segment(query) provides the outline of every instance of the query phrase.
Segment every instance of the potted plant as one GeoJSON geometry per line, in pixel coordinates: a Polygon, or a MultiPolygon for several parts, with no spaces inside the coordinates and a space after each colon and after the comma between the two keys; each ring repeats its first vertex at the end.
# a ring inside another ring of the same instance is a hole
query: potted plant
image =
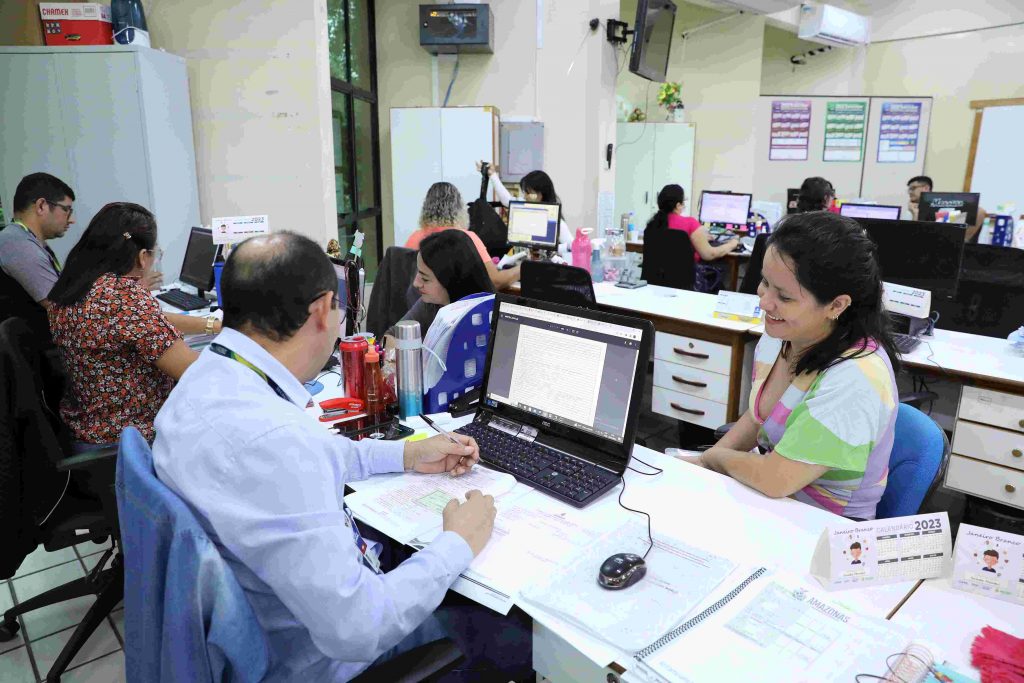
{"type": "Polygon", "coordinates": [[[681,83],[666,82],[661,85],[658,92],[658,103],[668,111],[667,120],[678,122],[682,122],[684,106],[680,97],[681,87],[681,83]]]}

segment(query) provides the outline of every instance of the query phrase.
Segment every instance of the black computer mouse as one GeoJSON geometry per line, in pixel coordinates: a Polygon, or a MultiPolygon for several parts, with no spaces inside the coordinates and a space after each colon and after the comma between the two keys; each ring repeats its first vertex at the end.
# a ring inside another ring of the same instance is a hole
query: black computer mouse
{"type": "Polygon", "coordinates": [[[624,589],[634,584],[644,577],[647,571],[644,559],[638,555],[630,553],[619,553],[609,557],[601,566],[598,577],[598,584],[606,589],[615,590],[624,589]]]}

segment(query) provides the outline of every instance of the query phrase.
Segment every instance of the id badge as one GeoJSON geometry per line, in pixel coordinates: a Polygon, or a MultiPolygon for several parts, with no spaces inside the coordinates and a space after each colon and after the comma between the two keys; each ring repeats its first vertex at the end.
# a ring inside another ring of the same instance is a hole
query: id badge
{"type": "Polygon", "coordinates": [[[352,531],[356,546],[368,567],[377,574],[381,574],[380,561],[379,556],[380,544],[376,543],[368,543],[361,535],[351,510],[345,505],[343,509],[346,516],[346,524],[352,531]]]}

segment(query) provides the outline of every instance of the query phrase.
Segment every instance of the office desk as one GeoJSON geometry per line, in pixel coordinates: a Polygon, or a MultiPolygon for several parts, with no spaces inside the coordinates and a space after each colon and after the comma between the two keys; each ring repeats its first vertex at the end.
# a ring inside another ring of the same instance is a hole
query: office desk
{"type": "MultiPolygon", "coordinates": [[[[727,273],[725,279],[726,290],[734,291],[738,291],[738,273],[740,263],[748,261],[750,257],[750,250],[742,252],[732,252],[721,258],[727,268],[727,273]]],[[[642,254],[644,249],[644,243],[641,241],[627,241],[626,245],[627,251],[642,254]]]]}
{"type": "Polygon", "coordinates": [[[938,647],[935,653],[938,662],[947,661],[961,673],[977,677],[981,674],[971,666],[970,649],[974,639],[984,626],[988,625],[1020,638],[1024,638],[1024,606],[952,589],[949,578],[925,580],[898,610],[891,622],[895,624],[917,628],[921,639],[938,647]]]}

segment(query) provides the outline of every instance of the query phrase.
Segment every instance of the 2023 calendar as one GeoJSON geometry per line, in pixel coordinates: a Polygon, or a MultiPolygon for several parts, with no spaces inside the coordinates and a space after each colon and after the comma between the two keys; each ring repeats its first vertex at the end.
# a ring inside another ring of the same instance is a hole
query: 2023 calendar
{"type": "Polygon", "coordinates": [[[1006,533],[965,524],[960,524],[955,551],[952,586],[957,589],[1024,605],[1024,536],[1006,533]]]}

